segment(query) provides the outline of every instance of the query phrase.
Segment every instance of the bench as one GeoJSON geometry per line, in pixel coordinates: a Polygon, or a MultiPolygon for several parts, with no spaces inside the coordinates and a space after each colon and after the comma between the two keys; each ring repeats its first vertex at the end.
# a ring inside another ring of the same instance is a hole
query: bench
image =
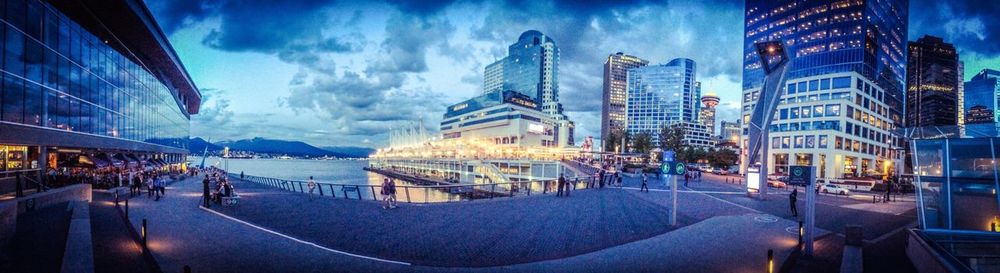
{"type": "Polygon", "coordinates": [[[233,194],[235,195],[227,197],[221,197],[221,202],[223,206],[234,206],[238,205],[241,196],[233,194]]]}

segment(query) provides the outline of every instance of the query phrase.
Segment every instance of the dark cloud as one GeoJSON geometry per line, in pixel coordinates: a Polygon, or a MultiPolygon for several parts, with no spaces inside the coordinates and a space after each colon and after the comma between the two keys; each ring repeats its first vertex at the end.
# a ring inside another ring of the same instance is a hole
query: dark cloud
{"type": "Polygon", "coordinates": [[[973,0],[955,0],[945,1],[923,0],[915,0],[910,2],[910,21],[909,40],[915,40],[924,35],[932,35],[944,38],[948,42],[955,44],[961,53],[975,53],[985,57],[993,57],[1000,56],[1000,4],[995,1],[973,0]]]}

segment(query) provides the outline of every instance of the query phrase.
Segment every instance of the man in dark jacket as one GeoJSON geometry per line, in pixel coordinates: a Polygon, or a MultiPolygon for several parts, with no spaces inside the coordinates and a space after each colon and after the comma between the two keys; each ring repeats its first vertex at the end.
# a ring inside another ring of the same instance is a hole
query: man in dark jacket
{"type": "Polygon", "coordinates": [[[204,176],[203,183],[203,194],[204,204],[205,208],[210,207],[210,201],[209,182],[209,178],[207,174],[204,176]]]}
{"type": "Polygon", "coordinates": [[[557,181],[557,186],[558,188],[557,192],[557,196],[563,196],[563,192],[566,182],[564,177],[561,173],[557,181]]]}
{"type": "Polygon", "coordinates": [[[796,205],[797,199],[797,189],[793,189],[793,190],[792,194],[791,192],[789,197],[790,203],[790,207],[792,214],[793,217],[797,217],[797,203],[796,205]]]}

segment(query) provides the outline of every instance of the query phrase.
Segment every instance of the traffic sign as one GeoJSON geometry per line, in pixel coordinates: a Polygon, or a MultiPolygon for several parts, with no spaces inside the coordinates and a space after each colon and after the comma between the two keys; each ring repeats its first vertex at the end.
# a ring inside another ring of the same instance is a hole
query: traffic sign
{"type": "Polygon", "coordinates": [[[811,184],[811,179],[813,176],[813,166],[790,166],[789,169],[788,184],[795,185],[807,185],[811,184]]]}
{"type": "Polygon", "coordinates": [[[676,175],[684,175],[686,172],[686,165],[681,162],[667,161],[669,162],[664,162],[661,166],[661,171],[663,174],[676,175]]]}

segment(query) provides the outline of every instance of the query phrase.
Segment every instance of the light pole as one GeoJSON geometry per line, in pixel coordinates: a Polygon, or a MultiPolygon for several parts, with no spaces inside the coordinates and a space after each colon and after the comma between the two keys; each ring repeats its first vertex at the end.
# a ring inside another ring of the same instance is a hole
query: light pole
{"type": "MultiPolygon", "coordinates": [[[[752,165],[760,156],[760,165],[758,172],[757,190],[761,199],[766,199],[767,189],[769,127],[773,118],[778,102],[784,91],[786,69],[791,61],[790,57],[786,54],[783,42],[779,41],[771,41],[761,42],[754,44],[765,76],[760,90],[759,97],[755,105],[748,124],[748,147],[747,165],[752,165]]],[[[748,184],[748,193],[751,188],[751,177],[748,170],[747,174],[748,184]]]]}

